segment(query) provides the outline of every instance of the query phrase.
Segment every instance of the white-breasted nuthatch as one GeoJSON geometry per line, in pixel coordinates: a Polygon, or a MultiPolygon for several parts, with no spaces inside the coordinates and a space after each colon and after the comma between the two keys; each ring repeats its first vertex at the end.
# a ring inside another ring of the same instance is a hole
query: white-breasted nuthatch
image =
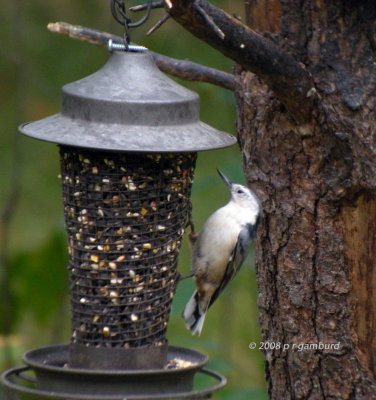
{"type": "Polygon", "coordinates": [[[194,334],[201,334],[206,313],[208,309],[238,272],[249,251],[250,245],[255,236],[262,217],[261,203],[255,194],[248,188],[240,184],[232,183],[221,171],[217,170],[231,192],[231,199],[227,204],[214,212],[205,223],[198,235],[194,233],[189,236],[193,251],[192,270],[197,289],[188,302],[182,314],[187,328],[194,334]]]}

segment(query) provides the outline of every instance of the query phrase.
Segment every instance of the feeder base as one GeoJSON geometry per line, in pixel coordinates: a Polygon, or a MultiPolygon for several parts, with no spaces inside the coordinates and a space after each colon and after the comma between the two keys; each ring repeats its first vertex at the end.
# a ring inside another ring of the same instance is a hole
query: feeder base
{"type": "Polygon", "coordinates": [[[208,398],[214,392],[222,388],[226,383],[226,379],[222,375],[202,368],[208,360],[206,355],[196,351],[176,346],[169,346],[167,356],[170,366],[176,360],[180,360],[183,365],[179,368],[171,369],[117,370],[91,370],[80,368],[70,368],[67,364],[69,357],[69,345],[57,345],[34,350],[25,354],[24,361],[28,366],[13,369],[5,372],[2,376],[2,382],[10,395],[5,400],[42,399],[89,400],[126,400],[180,399],[208,398]],[[209,376],[213,378],[218,382],[211,380],[211,386],[200,389],[194,389],[194,375],[209,376]],[[27,371],[32,371],[36,378],[29,375],[27,371]],[[31,395],[25,397],[25,393],[31,395]]]}
{"type": "Polygon", "coordinates": [[[75,368],[83,368],[101,370],[107,370],[111,369],[122,370],[145,369],[150,368],[156,369],[163,368],[167,361],[167,357],[168,345],[156,346],[148,346],[136,348],[130,348],[126,349],[118,348],[88,347],[78,344],[70,344],[70,367],[75,368]]]}

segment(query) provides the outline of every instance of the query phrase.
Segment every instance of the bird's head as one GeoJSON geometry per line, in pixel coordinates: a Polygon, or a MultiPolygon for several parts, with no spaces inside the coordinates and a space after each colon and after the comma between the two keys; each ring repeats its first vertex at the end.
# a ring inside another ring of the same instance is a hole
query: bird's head
{"type": "Polygon", "coordinates": [[[256,195],[252,190],[245,186],[240,184],[231,182],[218,168],[217,171],[221,177],[230,191],[232,201],[241,206],[254,208],[256,210],[261,209],[261,205],[259,200],[256,195]]]}

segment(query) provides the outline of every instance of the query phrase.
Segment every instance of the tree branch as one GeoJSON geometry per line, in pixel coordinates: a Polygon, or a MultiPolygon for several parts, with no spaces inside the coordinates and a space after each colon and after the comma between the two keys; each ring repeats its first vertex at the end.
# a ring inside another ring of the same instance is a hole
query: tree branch
{"type": "MultiPolygon", "coordinates": [[[[231,74],[212,68],[201,65],[187,60],[179,60],[158,54],[150,51],[157,65],[162,71],[179,78],[190,81],[199,81],[209,83],[234,91],[235,89],[235,76],[231,74]]],[[[100,46],[105,47],[110,39],[121,44],[122,39],[118,36],[81,26],[72,25],[65,22],[48,23],[48,29],[53,32],[69,36],[69,37],[100,46]]]]}
{"type": "Polygon", "coordinates": [[[193,34],[239,64],[244,68],[258,75],[273,91],[297,123],[306,123],[310,121],[315,97],[315,93],[313,81],[308,71],[290,55],[282,51],[270,41],[253,31],[238,20],[205,0],[165,0],[165,9],[176,21],[193,34]],[[223,39],[218,33],[218,29],[224,34],[223,39]],[[202,15],[203,11],[207,15],[206,19],[202,15]],[[214,24],[217,29],[212,29],[214,24]]]}
{"type": "Polygon", "coordinates": [[[70,24],[65,22],[58,22],[54,23],[48,23],[47,28],[52,32],[65,35],[71,38],[90,43],[99,46],[106,47],[110,38],[115,42],[122,42],[121,38],[115,35],[108,33],[88,28],[83,26],[75,25],[70,24]]]}
{"type": "Polygon", "coordinates": [[[157,65],[162,71],[187,81],[199,81],[213,84],[220,87],[233,91],[235,90],[235,75],[228,73],[192,62],[188,60],[180,60],[171,58],[154,52],[150,52],[152,55],[157,65]]]}

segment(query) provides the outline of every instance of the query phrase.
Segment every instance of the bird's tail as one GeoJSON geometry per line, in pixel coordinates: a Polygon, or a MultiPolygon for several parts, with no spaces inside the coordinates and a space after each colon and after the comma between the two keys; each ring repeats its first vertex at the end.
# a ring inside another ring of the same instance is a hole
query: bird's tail
{"type": "Polygon", "coordinates": [[[205,318],[206,314],[206,308],[204,312],[200,309],[199,302],[199,296],[197,290],[196,290],[191,297],[183,311],[182,315],[185,321],[186,328],[190,330],[194,336],[196,334],[200,336],[205,318]]]}

